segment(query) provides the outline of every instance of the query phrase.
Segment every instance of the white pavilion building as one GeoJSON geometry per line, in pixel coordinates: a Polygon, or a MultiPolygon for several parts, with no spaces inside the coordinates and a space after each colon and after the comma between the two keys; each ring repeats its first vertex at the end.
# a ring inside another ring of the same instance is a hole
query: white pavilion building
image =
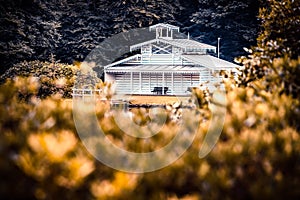
{"type": "Polygon", "coordinates": [[[222,78],[218,75],[221,70],[227,70],[235,72],[239,66],[232,63],[207,54],[210,51],[216,52],[216,47],[206,44],[198,42],[189,38],[185,39],[174,39],[174,31],[179,32],[179,27],[168,24],[164,24],[160,23],[149,27],[149,31],[156,31],[156,38],[148,41],[130,46],[130,51],[140,50],[140,53],[110,64],[104,67],[104,74],[105,81],[116,83],[116,92],[119,94],[137,94],[184,95],[188,95],[191,87],[206,87],[211,91],[216,89],[215,84],[221,82],[222,78]]]}

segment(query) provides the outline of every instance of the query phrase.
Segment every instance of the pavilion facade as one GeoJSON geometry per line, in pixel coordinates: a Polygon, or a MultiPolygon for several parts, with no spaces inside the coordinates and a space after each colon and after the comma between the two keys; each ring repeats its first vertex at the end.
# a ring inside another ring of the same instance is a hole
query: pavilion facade
{"type": "Polygon", "coordinates": [[[140,53],[113,63],[104,67],[105,81],[116,83],[116,92],[119,94],[140,94],[185,95],[189,93],[191,87],[206,87],[211,91],[215,90],[218,83],[221,83],[222,79],[218,72],[222,70],[236,71],[239,66],[227,61],[220,59],[209,54],[209,51],[216,52],[216,47],[206,44],[198,42],[189,38],[183,39],[174,39],[174,31],[179,32],[179,27],[167,24],[158,24],[149,27],[149,31],[156,31],[156,38],[148,41],[130,46],[130,51],[140,50],[140,53]]]}

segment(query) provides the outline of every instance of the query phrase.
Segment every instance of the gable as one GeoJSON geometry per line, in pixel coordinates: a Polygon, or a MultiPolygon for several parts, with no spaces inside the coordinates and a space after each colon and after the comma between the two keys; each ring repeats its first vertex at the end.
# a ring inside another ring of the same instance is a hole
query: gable
{"type": "Polygon", "coordinates": [[[199,52],[206,53],[206,51],[211,51],[216,52],[216,47],[206,44],[198,42],[194,40],[186,39],[166,39],[158,38],[160,39],[155,39],[140,43],[130,46],[130,51],[132,51],[140,49],[144,46],[153,45],[163,43],[161,44],[172,45],[173,47],[177,47],[183,49],[184,52],[199,52]]]}

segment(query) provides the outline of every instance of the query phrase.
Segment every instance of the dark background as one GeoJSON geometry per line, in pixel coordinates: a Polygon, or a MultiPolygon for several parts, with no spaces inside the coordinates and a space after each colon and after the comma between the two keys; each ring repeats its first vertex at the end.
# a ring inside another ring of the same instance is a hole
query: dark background
{"type": "Polygon", "coordinates": [[[83,61],[90,51],[102,42],[106,38],[118,33],[135,28],[149,26],[160,22],[173,24],[180,27],[182,32],[186,34],[189,32],[191,36],[198,41],[217,46],[217,38],[221,36],[221,58],[231,61],[236,57],[245,54],[243,47],[255,46],[259,28],[257,17],[259,4],[259,0],[240,1],[236,0],[153,0],[149,1],[139,0],[99,0],[79,0],[75,1],[65,0],[48,1],[42,0],[16,0],[8,1],[0,0],[0,74],[15,64],[25,60],[38,60],[45,61],[54,56],[57,61],[68,63],[76,61],[83,61]]]}

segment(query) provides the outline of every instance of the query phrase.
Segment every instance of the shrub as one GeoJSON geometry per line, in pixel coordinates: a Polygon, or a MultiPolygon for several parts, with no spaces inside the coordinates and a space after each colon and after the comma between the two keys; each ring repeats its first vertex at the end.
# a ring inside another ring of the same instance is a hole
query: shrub
{"type": "Polygon", "coordinates": [[[6,82],[6,79],[17,77],[17,76],[26,77],[32,76],[38,78],[40,86],[37,96],[44,98],[51,95],[58,93],[64,97],[71,98],[72,90],[76,76],[79,70],[78,66],[59,63],[54,61],[50,62],[34,61],[24,61],[12,67],[3,74],[0,78],[0,83],[6,82]]]}

